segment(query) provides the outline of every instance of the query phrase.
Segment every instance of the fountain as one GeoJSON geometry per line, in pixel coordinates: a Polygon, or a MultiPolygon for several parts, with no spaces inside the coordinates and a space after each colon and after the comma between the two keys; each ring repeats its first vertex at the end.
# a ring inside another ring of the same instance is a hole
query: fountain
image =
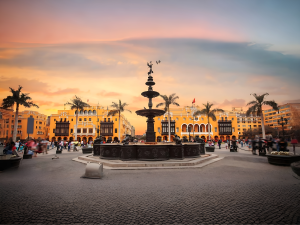
{"type": "MultiPolygon", "coordinates": [[[[153,87],[155,84],[151,75],[153,72],[152,68],[153,64],[151,62],[147,64],[149,68],[148,77],[146,84],[148,87],[148,91],[142,92],[141,95],[149,99],[148,106],[150,108],[136,111],[136,114],[147,118],[146,143],[129,143],[126,141],[122,144],[113,143],[107,144],[101,144],[101,139],[99,138],[95,140],[94,145],[94,156],[100,155],[100,159],[119,159],[124,161],[129,160],[154,160],[152,161],[175,159],[183,159],[189,157],[195,158],[200,157],[200,154],[205,154],[204,143],[202,139],[198,139],[198,143],[181,143],[180,137],[176,136],[175,139],[176,143],[174,142],[162,143],[164,142],[156,143],[156,134],[154,130],[154,117],[163,115],[166,111],[158,109],[153,109],[152,98],[159,96],[159,92],[153,91],[153,87]]],[[[160,61],[156,62],[160,64],[160,61]]]]}
{"type": "Polygon", "coordinates": [[[154,109],[152,109],[153,104],[152,103],[152,98],[159,96],[159,92],[153,91],[152,85],[153,87],[155,84],[151,75],[153,73],[152,66],[153,65],[151,61],[147,64],[149,68],[148,77],[146,84],[148,87],[148,91],[142,92],[142,96],[149,98],[148,107],[150,108],[136,111],[136,114],[142,116],[147,117],[147,123],[146,140],[146,144],[149,144],[156,143],[156,136],[154,130],[154,117],[163,115],[165,112],[164,110],[154,109]]]}

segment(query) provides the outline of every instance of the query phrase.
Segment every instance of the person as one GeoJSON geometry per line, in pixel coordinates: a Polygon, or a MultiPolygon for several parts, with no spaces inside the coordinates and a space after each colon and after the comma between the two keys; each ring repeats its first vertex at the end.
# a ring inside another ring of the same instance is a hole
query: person
{"type": "Polygon", "coordinates": [[[64,145],[64,141],[62,139],[60,143],[60,148],[62,149],[60,149],[62,152],[64,145]]]}
{"type": "Polygon", "coordinates": [[[220,138],[218,141],[219,150],[220,148],[221,150],[221,144],[222,142],[220,138]]]}
{"type": "Polygon", "coordinates": [[[225,144],[226,150],[228,147],[228,142],[226,140],[225,144]]]}
{"type": "Polygon", "coordinates": [[[53,150],[54,147],[54,141],[51,142],[52,148],[53,150]]]}
{"type": "Polygon", "coordinates": [[[228,145],[228,149],[230,149],[230,140],[228,139],[227,141],[228,145]]]}
{"type": "Polygon", "coordinates": [[[244,145],[243,140],[240,141],[241,147],[243,147],[243,143],[244,145]]]}
{"type": "Polygon", "coordinates": [[[81,142],[81,146],[83,146],[83,139],[81,142]]]}
{"type": "Polygon", "coordinates": [[[298,145],[298,141],[293,135],[291,142],[291,143],[293,146],[293,152],[295,156],[295,148],[297,143],[298,145]]]}
{"type": "Polygon", "coordinates": [[[20,144],[19,139],[16,143],[15,141],[15,147],[17,151],[18,149],[20,144]]]}
{"type": "Polygon", "coordinates": [[[69,142],[68,147],[68,152],[70,152],[71,144],[71,142],[69,142]]]}

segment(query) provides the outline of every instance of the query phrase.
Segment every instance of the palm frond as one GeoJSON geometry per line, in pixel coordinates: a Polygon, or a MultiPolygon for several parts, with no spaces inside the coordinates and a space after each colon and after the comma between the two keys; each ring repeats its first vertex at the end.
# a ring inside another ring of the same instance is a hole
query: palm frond
{"type": "Polygon", "coordinates": [[[207,116],[209,117],[214,121],[216,121],[216,117],[214,113],[215,112],[210,111],[212,112],[209,112],[207,116]]]}
{"type": "Polygon", "coordinates": [[[250,101],[252,102],[248,102],[247,105],[248,107],[248,105],[252,105],[257,104],[257,101],[250,101]]]}
{"type": "Polygon", "coordinates": [[[114,116],[119,113],[119,110],[111,110],[108,112],[108,116],[114,116]]]}
{"type": "Polygon", "coordinates": [[[156,105],[156,109],[157,108],[164,105],[166,103],[160,103],[156,105]]]}
{"type": "Polygon", "coordinates": [[[263,105],[267,105],[270,106],[275,110],[279,110],[278,105],[274,100],[270,101],[265,101],[264,100],[263,105]]]}
{"type": "Polygon", "coordinates": [[[224,110],[222,109],[217,109],[219,108],[211,110],[211,112],[215,113],[218,112],[224,112],[224,110]]]}
{"type": "Polygon", "coordinates": [[[250,107],[249,108],[246,113],[246,116],[250,116],[251,114],[254,115],[256,115],[254,114],[258,115],[258,108],[259,108],[257,104],[254,105],[250,107]]]}

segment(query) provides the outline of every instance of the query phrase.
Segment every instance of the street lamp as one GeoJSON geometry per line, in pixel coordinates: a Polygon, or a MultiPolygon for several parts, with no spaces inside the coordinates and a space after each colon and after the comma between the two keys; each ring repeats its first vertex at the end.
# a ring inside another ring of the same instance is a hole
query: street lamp
{"type": "Polygon", "coordinates": [[[286,125],[288,121],[287,120],[286,118],[280,117],[282,118],[278,119],[278,125],[281,125],[282,127],[283,137],[284,139],[284,125],[286,125]]]}
{"type": "Polygon", "coordinates": [[[190,136],[191,128],[192,127],[188,126],[189,138],[189,143],[190,141],[190,136]]]}

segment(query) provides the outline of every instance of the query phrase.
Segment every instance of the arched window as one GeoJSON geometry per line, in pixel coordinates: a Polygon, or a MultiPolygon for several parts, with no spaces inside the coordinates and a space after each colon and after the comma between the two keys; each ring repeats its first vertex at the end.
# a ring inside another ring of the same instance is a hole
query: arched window
{"type": "Polygon", "coordinates": [[[93,110],[93,114],[96,115],[96,110],[93,110]]]}
{"type": "Polygon", "coordinates": [[[92,113],[91,109],[90,111],[89,109],[88,114],[91,115],[92,113]]]}
{"type": "Polygon", "coordinates": [[[77,113],[77,109],[75,112],[75,116],[77,113]]]}
{"type": "Polygon", "coordinates": [[[80,114],[83,114],[83,111],[81,109],[80,114]]]}
{"type": "Polygon", "coordinates": [[[88,114],[87,110],[84,110],[84,114],[88,114]]]}

